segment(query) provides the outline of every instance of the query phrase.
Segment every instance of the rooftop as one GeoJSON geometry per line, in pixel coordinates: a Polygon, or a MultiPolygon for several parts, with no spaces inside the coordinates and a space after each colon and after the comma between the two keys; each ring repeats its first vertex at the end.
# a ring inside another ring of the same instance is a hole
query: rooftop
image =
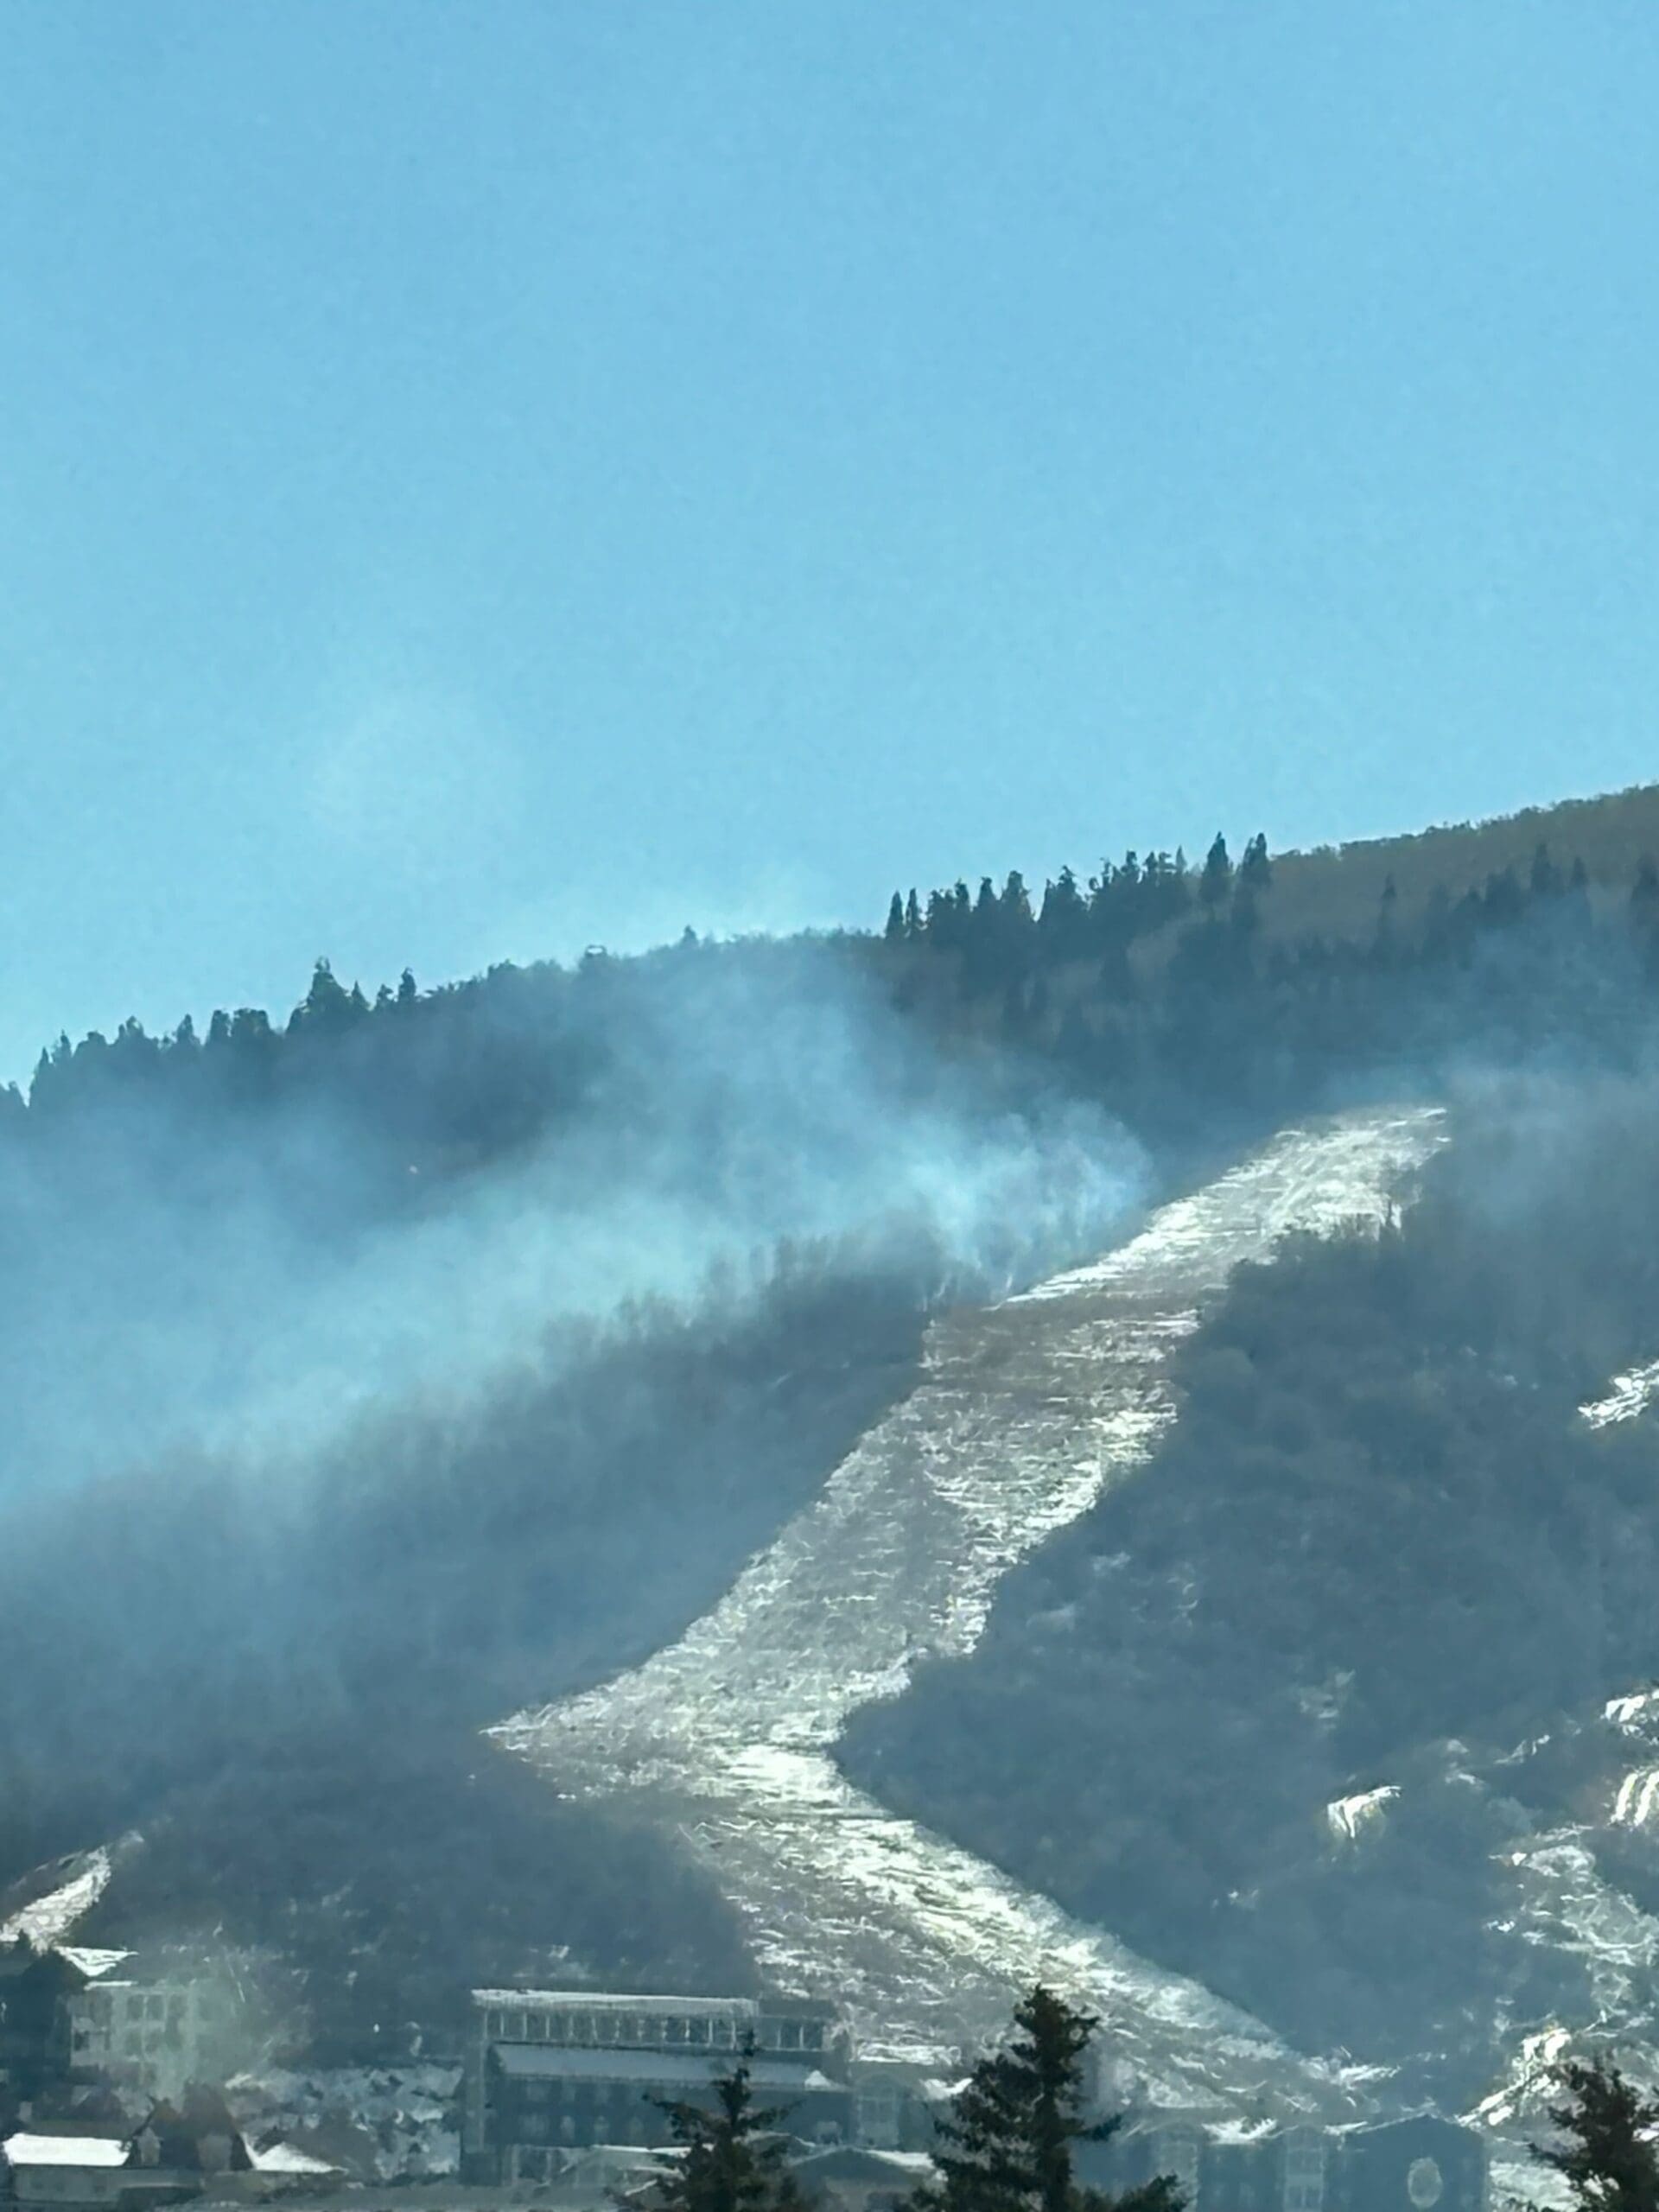
{"type": "MultiPolygon", "coordinates": [[[[718,2065],[710,2055],[517,2044],[496,2045],[495,2056],[503,2073],[513,2079],[575,2080],[638,2082],[655,2087],[687,2086],[707,2088],[715,2078],[718,2065]]],[[[798,2063],[769,2056],[747,2062],[751,2082],[759,2088],[803,2091],[833,2090],[842,2087],[804,2056],[798,2063]]]]}
{"type": "Polygon", "coordinates": [[[472,1991],[472,2001],[475,2008],[562,2009],[623,2012],[655,2012],[694,2017],[754,2019],[763,2016],[833,2018],[834,2007],[805,2000],[785,1999],[563,1990],[480,1988],[472,1991]]]}
{"type": "Polygon", "coordinates": [[[102,2137],[41,2134],[19,2132],[0,2145],[0,2152],[12,2166],[60,2166],[118,2169],[128,2161],[128,2145],[123,2140],[102,2137]]]}

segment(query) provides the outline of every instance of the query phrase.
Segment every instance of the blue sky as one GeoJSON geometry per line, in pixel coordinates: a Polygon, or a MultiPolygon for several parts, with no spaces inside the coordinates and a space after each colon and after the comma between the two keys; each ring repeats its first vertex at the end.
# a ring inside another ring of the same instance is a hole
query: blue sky
{"type": "Polygon", "coordinates": [[[879,918],[892,887],[1263,829],[1275,845],[1384,831],[1650,778],[1658,683],[1659,16],[1649,5],[1135,3],[644,0],[7,3],[0,8],[0,1071],[25,1066],[46,1033],[296,997],[317,952],[370,984],[410,962],[423,979],[678,931],[879,918]]]}

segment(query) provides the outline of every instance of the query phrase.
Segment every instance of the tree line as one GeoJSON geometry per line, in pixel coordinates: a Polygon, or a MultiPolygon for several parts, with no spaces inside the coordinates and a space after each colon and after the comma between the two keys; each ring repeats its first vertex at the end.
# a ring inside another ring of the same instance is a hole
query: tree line
{"type": "MultiPolygon", "coordinates": [[[[1184,2212],[1185,2200],[1175,2177],[1165,2174],[1116,2196],[1078,2181],[1074,2150],[1080,2142],[1106,2140],[1122,2126],[1123,2115],[1095,2116],[1086,2072],[1086,2056],[1100,2024],[1096,2018],[1039,1983],[1015,2006],[1011,2035],[976,2064],[937,2129],[932,2177],[903,2201],[899,2212],[1184,2212]]],[[[788,2164],[787,2107],[761,2108],[753,2093],[753,2044],[714,2082],[712,2102],[654,2100],[670,2121],[675,2145],[647,2201],[652,2212],[804,2212],[810,2201],[788,2164]]],[[[1576,2212],[1659,2212],[1659,2105],[1643,2094],[1608,2054],[1554,2066],[1548,2077],[1555,2100],[1546,2111],[1554,2133],[1532,2148],[1538,2163],[1563,2177],[1576,2212]]]]}

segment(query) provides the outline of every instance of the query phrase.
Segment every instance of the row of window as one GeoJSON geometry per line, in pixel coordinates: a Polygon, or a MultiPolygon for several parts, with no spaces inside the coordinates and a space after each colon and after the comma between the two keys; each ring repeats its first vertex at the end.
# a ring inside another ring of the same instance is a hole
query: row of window
{"type": "Polygon", "coordinates": [[[672,2047],[734,2049],[745,2033],[753,2031],[758,2049],[781,2051],[818,2051],[823,2049],[824,2031],[823,2022],[795,2019],[739,2022],[728,2015],[633,2015],[590,2012],[554,2013],[501,2008],[485,2012],[485,2033],[493,2040],[606,2047],[672,2047]]]}
{"type": "MultiPolygon", "coordinates": [[[[90,2020],[104,2024],[114,2019],[181,2022],[188,2013],[191,1991],[164,1992],[132,1990],[92,1990],[81,1999],[79,2008],[90,2020]]],[[[194,1990],[195,2010],[204,2019],[221,2016],[223,2009],[217,1992],[204,1987],[194,1990]]]]}

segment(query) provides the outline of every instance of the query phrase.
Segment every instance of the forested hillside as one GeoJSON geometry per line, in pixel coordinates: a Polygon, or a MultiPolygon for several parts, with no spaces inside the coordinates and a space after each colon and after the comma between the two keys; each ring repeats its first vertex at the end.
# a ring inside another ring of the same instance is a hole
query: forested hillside
{"type": "MultiPolygon", "coordinates": [[[[1150,1469],[1012,1586],[982,1654],[861,1725],[848,1757],[868,1784],[1307,2041],[1420,2051],[1421,2022],[1472,2079],[1495,1999],[1523,2011],[1559,1965],[1494,1934],[1492,1840],[1581,1785],[1555,1724],[1656,1669],[1639,1597],[1655,1567],[1645,1429],[1592,1433],[1573,1408],[1648,1344],[1659,1181],[1643,1106],[1659,983],[1659,793],[1516,821],[1335,854],[1129,857],[1031,897],[1020,876],[897,898],[885,932],[806,943],[700,944],[367,995],[322,963],[289,1018],[241,1008],[156,1040],[134,1024],[45,1052],[28,1093],[0,1093],[0,1876],[137,1826],[148,1840],[92,1933],[215,1927],[285,1948],[312,1970],[320,2049],[397,2045],[480,1974],[505,1977],[568,1949],[563,1971],[703,1984],[746,1974],[735,1929],[662,1844],[528,1790],[476,1731],[639,1658],[692,1619],[910,1383],[925,1317],[1102,1249],[1143,1205],[1281,1122],[1365,1095],[1452,1096],[1465,1138],[1421,1209],[1380,1243],[1308,1248],[1250,1277],[1182,1358],[1185,1419],[1150,1469]],[[1364,1856],[1330,1858],[1323,1806],[1385,1783],[1403,1794],[1364,1856]]],[[[1627,1837],[1621,1880],[1659,1883],[1627,1837]]]]}
{"type": "MultiPolygon", "coordinates": [[[[1611,1819],[1619,1782],[1643,1753],[1605,1718],[1608,1701],[1646,1688],[1659,1670],[1651,1593],[1659,1573],[1659,1427],[1642,1420],[1592,1427],[1579,1411],[1618,1372],[1659,1355],[1659,1135],[1648,1079],[1560,1077],[1459,1100],[1455,1138],[1414,1208],[1381,1236],[1300,1244],[1236,1277],[1228,1303],[1179,1356],[1180,1417],[1152,1463],[1006,1583],[982,1647],[966,1662],[925,1667],[910,1694],[855,1720],[843,1762],[863,1785],[1255,2011],[1301,2044],[1405,2066],[1408,2090],[1460,2104],[1490,2086],[1507,2037],[1559,2018],[1592,2020],[1610,1999],[1594,1942],[1540,1928],[1520,1853],[1547,1832],[1586,1821],[1603,1880],[1648,1908],[1659,1899],[1659,1849],[1647,1831],[1611,1819]]],[[[1624,1961],[1650,2005],[1659,1950],[1624,1961]]]]}

